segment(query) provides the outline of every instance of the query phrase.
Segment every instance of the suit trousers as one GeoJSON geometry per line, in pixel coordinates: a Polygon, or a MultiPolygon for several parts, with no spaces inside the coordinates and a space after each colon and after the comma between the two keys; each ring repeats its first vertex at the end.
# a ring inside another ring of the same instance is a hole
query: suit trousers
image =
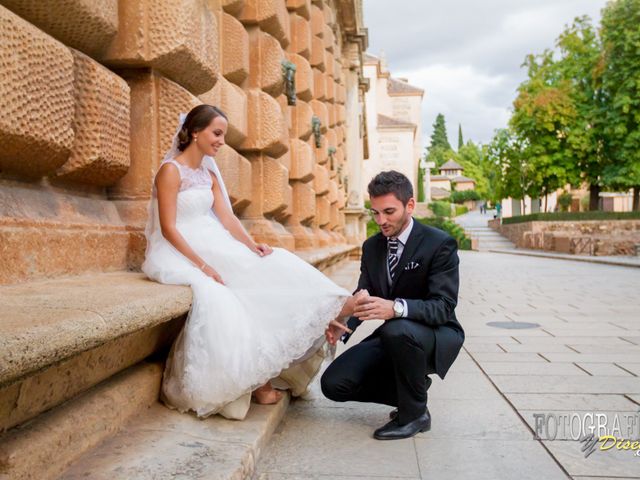
{"type": "Polygon", "coordinates": [[[426,408],[427,390],[431,382],[427,375],[435,372],[434,358],[435,342],[435,335],[432,327],[403,318],[399,318],[386,321],[368,337],[342,353],[328,366],[321,379],[322,391],[327,398],[338,402],[348,401],[371,402],[398,407],[398,420],[401,425],[410,422],[424,413],[426,408]]]}

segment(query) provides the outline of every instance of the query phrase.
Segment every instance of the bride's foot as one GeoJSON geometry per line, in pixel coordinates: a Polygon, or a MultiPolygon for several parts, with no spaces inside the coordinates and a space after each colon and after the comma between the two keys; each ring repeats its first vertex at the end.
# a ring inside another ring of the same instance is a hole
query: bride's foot
{"type": "Polygon", "coordinates": [[[270,383],[268,383],[255,390],[252,395],[256,403],[264,405],[269,405],[278,403],[282,398],[282,393],[272,387],[270,383]]]}

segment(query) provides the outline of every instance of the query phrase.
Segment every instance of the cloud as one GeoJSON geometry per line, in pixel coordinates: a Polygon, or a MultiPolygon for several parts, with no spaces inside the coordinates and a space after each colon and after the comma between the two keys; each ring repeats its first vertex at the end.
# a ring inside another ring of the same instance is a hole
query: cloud
{"type": "Polygon", "coordinates": [[[389,3],[379,0],[365,0],[365,24],[369,28],[370,52],[377,56],[383,50],[392,75],[408,78],[410,83],[425,89],[425,98],[423,104],[423,140],[428,144],[435,116],[440,112],[445,115],[451,144],[457,144],[457,124],[462,123],[465,138],[486,143],[491,139],[494,130],[505,126],[518,84],[525,78],[526,74],[520,67],[527,53],[541,53],[546,48],[552,48],[563,27],[576,17],[586,14],[597,20],[606,0],[458,0],[402,0],[389,9],[389,3]]]}

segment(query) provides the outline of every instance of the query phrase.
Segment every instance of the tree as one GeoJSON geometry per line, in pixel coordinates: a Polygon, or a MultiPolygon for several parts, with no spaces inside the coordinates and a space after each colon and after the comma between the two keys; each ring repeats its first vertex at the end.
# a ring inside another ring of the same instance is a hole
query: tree
{"type": "Polygon", "coordinates": [[[525,157],[525,143],[511,129],[498,129],[486,150],[486,154],[488,178],[491,183],[491,200],[497,202],[509,197],[522,200],[522,209],[524,213],[524,200],[532,182],[530,178],[531,173],[525,157]]]}
{"type": "Polygon", "coordinates": [[[448,140],[446,129],[445,119],[443,114],[439,113],[433,125],[433,131],[431,135],[431,141],[430,148],[442,148],[446,150],[452,150],[448,140]]]}
{"type": "Polygon", "coordinates": [[[489,194],[489,185],[487,177],[487,173],[484,169],[484,156],[482,148],[471,141],[459,148],[456,158],[456,161],[462,166],[464,167],[464,175],[473,179],[476,181],[476,185],[475,189],[483,198],[487,198],[489,194]]]}
{"type": "Polygon", "coordinates": [[[602,88],[605,92],[602,111],[603,115],[603,127],[608,137],[610,161],[603,170],[603,179],[608,185],[618,189],[626,189],[633,188],[633,210],[640,210],[640,29],[640,0],[619,0],[607,4],[602,13],[601,32],[604,51],[604,58],[602,76],[602,88]]]}
{"type": "Polygon", "coordinates": [[[580,170],[582,180],[590,185],[590,210],[598,209],[600,190],[607,185],[603,178],[603,172],[609,160],[607,153],[608,138],[605,131],[602,112],[605,95],[602,88],[602,44],[588,16],[579,17],[562,32],[556,43],[560,58],[556,63],[557,74],[569,88],[568,94],[575,112],[573,120],[567,127],[567,145],[580,170]]]}
{"type": "Polygon", "coordinates": [[[433,125],[433,131],[430,138],[431,142],[427,152],[426,159],[427,162],[434,162],[436,166],[432,171],[432,174],[438,174],[438,168],[455,155],[449,143],[447,135],[444,115],[439,112],[433,125]]]}
{"type": "Polygon", "coordinates": [[[541,55],[528,55],[524,64],[528,69],[528,79],[519,85],[518,96],[514,102],[514,112],[509,123],[518,138],[522,140],[530,173],[530,182],[526,194],[533,198],[545,197],[544,211],[547,209],[547,195],[569,183],[575,185],[580,183],[580,171],[578,162],[570,141],[572,127],[578,122],[579,113],[572,99],[572,83],[564,77],[558,63],[554,60],[552,51],[546,49],[541,55]]]}
{"type": "Polygon", "coordinates": [[[459,122],[458,137],[458,153],[462,147],[463,147],[464,143],[461,125],[459,122]]]}

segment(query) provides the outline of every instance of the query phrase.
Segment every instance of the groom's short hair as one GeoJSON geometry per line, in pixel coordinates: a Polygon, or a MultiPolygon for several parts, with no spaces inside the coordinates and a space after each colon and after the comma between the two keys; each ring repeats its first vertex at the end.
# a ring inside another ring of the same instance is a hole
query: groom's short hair
{"type": "Polygon", "coordinates": [[[401,201],[403,205],[406,205],[413,196],[413,188],[409,179],[401,173],[393,170],[388,171],[383,171],[375,176],[368,185],[368,191],[370,198],[386,195],[390,193],[394,194],[397,199],[401,201]]]}

